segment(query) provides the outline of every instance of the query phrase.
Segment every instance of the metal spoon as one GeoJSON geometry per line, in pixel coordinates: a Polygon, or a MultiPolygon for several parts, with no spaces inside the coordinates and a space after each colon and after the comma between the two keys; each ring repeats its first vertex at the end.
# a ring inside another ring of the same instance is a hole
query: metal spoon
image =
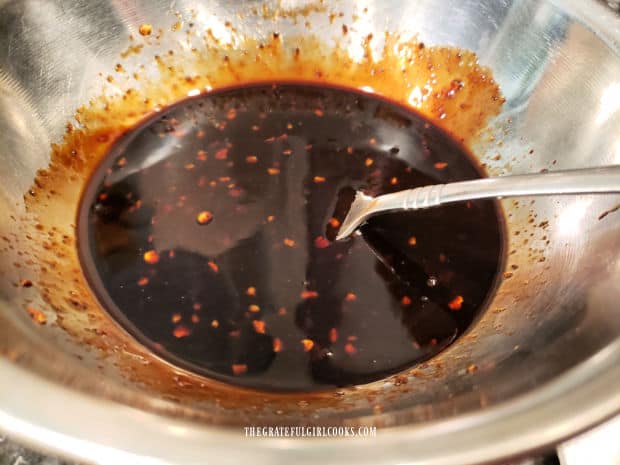
{"type": "Polygon", "coordinates": [[[602,167],[560,171],[541,174],[518,175],[481,179],[444,184],[431,185],[378,196],[373,198],[358,191],[338,232],[336,240],[344,239],[351,234],[370,217],[388,212],[435,207],[443,204],[477,199],[525,196],[607,193],[620,192],[620,165],[602,167]]]}

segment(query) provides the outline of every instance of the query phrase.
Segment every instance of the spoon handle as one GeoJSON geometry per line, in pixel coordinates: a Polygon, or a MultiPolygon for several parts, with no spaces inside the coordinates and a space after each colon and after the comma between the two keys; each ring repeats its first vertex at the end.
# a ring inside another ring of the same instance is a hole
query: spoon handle
{"type": "Polygon", "coordinates": [[[575,194],[609,193],[620,192],[620,165],[602,167],[560,171],[537,174],[515,175],[458,182],[447,184],[431,185],[377,197],[376,200],[381,199],[381,210],[406,209],[416,209],[432,207],[447,203],[477,199],[525,196],[575,194]]]}

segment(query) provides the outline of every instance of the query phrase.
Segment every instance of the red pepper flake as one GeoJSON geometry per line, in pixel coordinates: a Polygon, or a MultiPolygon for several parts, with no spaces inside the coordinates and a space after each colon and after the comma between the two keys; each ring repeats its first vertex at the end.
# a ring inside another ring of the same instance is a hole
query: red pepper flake
{"type": "Polygon", "coordinates": [[[309,290],[305,290],[301,292],[300,297],[305,300],[308,299],[316,298],[319,296],[318,292],[309,290]]]}
{"type": "Polygon", "coordinates": [[[232,366],[232,370],[233,374],[238,376],[246,373],[248,368],[246,364],[233,364],[232,366]]]}
{"type": "Polygon", "coordinates": [[[201,139],[205,137],[205,135],[206,135],[204,130],[199,130],[198,132],[197,130],[196,137],[200,139],[201,139]]]}
{"type": "Polygon", "coordinates": [[[26,310],[32,320],[37,323],[42,325],[47,323],[47,319],[46,315],[42,312],[42,311],[32,307],[27,307],[26,310]]]}
{"type": "Polygon", "coordinates": [[[215,153],[215,158],[218,160],[223,160],[227,158],[228,154],[228,148],[224,148],[219,150],[215,153]]]}
{"type": "Polygon", "coordinates": [[[357,350],[353,344],[349,342],[350,343],[345,344],[344,348],[345,352],[349,355],[353,355],[357,353],[357,350]]]}
{"type": "Polygon", "coordinates": [[[333,229],[339,228],[341,223],[340,222],[337,218],[333,217],[329,220],[329,224],[333,229]]]}
{"type": "Polygon", "coordinates": [[[445,254],[441,253],[439,255],[439,259],[440,263],[444,263],[447,262],[447,258],[445,254]]]}
{"type": "Polygon", "coordinates": [[[248,306],[248,310],[253,313],[258,313],[260,311],[260,307],[259,306],[255,304],[252,304],[248,306]]]}
{"type": "Polygon", "coordinates": [[[217,185],[217,181],[213,180],[209,182],[209,186],[212,187],[216,187],[217,185]]]}
{"type": "Polygon", "coordinates": [[[212,271],[216,273],[219,272],[219,266],[214,262],[209,260],[208,265],[212,271]]]}
{"type": "Polygon", "coordinates": [[[302,339],[301,342],[302,343],[304,352],[309,352],[314,346],[314,341],[313,341],[310,339],[302,339]]]}
{"type": "Polygon", "coordinates": [[[326,248],[330,246],[330,243],[325,237],[321,236],[317,236],[314,241],[314,246],[317,248],[321,249],[326,248]]]}
{"type": "Polygon", "coordinates": [[[336,343],[338,338],[338,333],[336,328],[331,328],[329,332],[329,341],[332,343],[336,343]]]}
{"type": "Polygon", "coordinates": [[[373,159],[369,157],[370,158],[366,158],[365,162],[365,166],[367,167],[371,167],[369,166],[373,165],[374,161],[373,159]]]}
{"type": "Polygon", "coordinates": [[[173,336],[177,338],[182,338],[186,337],[190,335],[190,329],[183,325],[178,325],[173,331],[173,336]]]}
{"type": "Polygon", "coordinates": [[[403,296],[401,300],[401,304],[404,306],[408,306],[411,305],[412,301],[410,297],[408,296],[403,296]]]}
{"type": "Polygon", "coordinates": [[[283,345],[281,339],[277,337],[275,337],[272,342],[273,352],[277,353],[282,351],[283,345]]]}
{"type": "Polygon", "coordinates": [[[278,315],[281,316],[285,316],[287,313],[287,309],[284,307],[282,307],[278,309],[278,315]]]}
{"type": "Polygon", "coordinates": [[[146,252],[145,252],[143,256],[144,261],[148,264],[153,265],[158,263],[160,258],[158,252],[154,250],[150,250],[146,252]]]}
{"type": "Polygon", "coordinates": [[[246,291],[246,295],[251,296],[255,296],[256,294],[256,288],[252,286],[249,286],[246,291]]]}
{"type": "Polygon", "coordinates": [[[182,317],[179,313],[174,313],[171,317],[171,318],[172,323],[176,323],[175,324],[181,321],[182,317]]]}
{"type": "Polygon", "coordinates": [[[200,311],[202,307],[203,306],[199,303],[194,303],[192,307],[194,311],[200,311]]]}
{"type": "Polygon", "coordinates": [[[243,191],[240,189],[232,187],[230,187],[228,194],[230,197],[235,198],[239,198],[241,195],[243,191]]]}
{"type": "Polygon", "coordinates": [[[293,124],[289,122],[288,122],[286,126],[289,130],[293,129],[293,124]]]}
{"type": "Polygon", "coordinates": [[[271,143],[269,142],[274,142],[276,138],[274,137],[276,136],[271,136],[273,137],[270,137],[264,140],[264,142],[271,143]]]}
{"type": "Polygon", "coordinates": [[[352,302],[356,300],[357,298],[357,297],[354,293],[350,292],[345,295],[345,300],[348,302],[352,302]]]}
{"type": "Polygon", "coordinates": [[[189,164],[184,165],[184,168],[189,171],[193,170],[195,167],[196,166],[192,163],[187,163],[189,164]]]}
{"type": "Polygon", "coordinates": [[[326,181],[326,178],[322,176],[314,176],[313,180],[315,184],[316,183],[322,183],[326,181]]]}
{"type": "Polygon", "coordinates": [[[369,144],[372,145],[376,145],[377,141],[375,137],[369,139],[369,144]]]}
{"type": "Polygon", "coordinates": [[[434,167],[439,170],[441,170],[445,169],[448,165],[448,163],[444,162],[438,162],[434,164],[434,167]]]}
{"type": "Polygon", "coordinates": [[[148,277],[144,277],[144,276],[140,278],[139,279],[137,282],[138,286],[142,286],[140,287],[146,286],[149,282],[149,281],[148,277]]]}
{"type": "Polygon", "coordinates": [[[285,238],[283,241],[284,245],[286,245],[288,247],[294,247],[295,245],[295,241],[289,238],[285,238]]]}
{"type": "Polygon", "coordinates": [[[266,325],[264,321],[260,320],[253,320],[252,323],[255,331],[260,334],[265,334],[266,330],[266,325]]]}
{"type": "Polygon", "coordinates": [[[197,223],[201,225],[205,225],[210,223],[213,219],[213,215],[211,212],[207,211],[202,211],[197,215],[196,219],[197,223]]]}
{"type": "Polygon", "coordinates": [[[415,236],[411,236],[408,240],[408,245],[411,246],[415,246],[417,243],[417,238],[415,236]]]}
{"type": "Polygon", "coordinates": [[[246,157],[245,160],[247,163],[254,164],[258,162],[258,158],[257,157],[253,155],[250,155],[246,157]]]}
{"type": "Polygon", "coordinates": [[[236,118],[237,114],[236,110],[234,109],[229,109],[226,116],[227,119],[232,120],[236,118]]]}
{"type": "Polygon", "coordinates": [[[175,256],[175,251],[173,250],[169,250],[168,255],[169,258],[174,258],[175,256]]]}
{"type": "Polygon", "coordinates": [[[268,174],[271,175],[278,175],[280,172],[279,168],[278,168],[271,167],[267,169],[268,174]]]}
{"type": "Polygon", "coordinates": [[[464,301],[463,297],[459,295],[452,300],[448,303],[448,306],[451,310],[456,311],[460,310],[464,301]]]}
{"type": "Polygon", "coordinates": [[[392,177],[390,180],[390,184],[393,185],[399,184],[398,183],[398,178],[396,177],[392,177]]]}
{"type": "Polygon", "coordinates": [[[314,110],[314,114],[318,117],[323,117],[324,115],[324,114],[323,110],[317,108],[317,109],[314,110]]]}
{"type": "Polygon", "coordinates": [[[228,176],[222,176],[218,178],[220,182],[226,183],[231,181],[231,178],[228,176]]]}
{"type": "Polygon", "coordinates": [[[106,193],[103,193],[99,194],[98,198],[100,201],[104,201],[108,198],[108,194],[106,193]]]}
{"type": "Polygon", "coordinates": [[[197,153],[197,157],[196,158],[200,161],[206,161],[207,159],[207,152],[203,150],[199,150],[197,153]]]}
{"type": "Polygon", "coordinates": [[[261,129],[260,128],[258,125],[253,125],[251,128],[252,131],[257,132],[261,129]]]}
{"type": "Polygon", "coordinates": [[[293,152],[291,149],[287,149],[283,151],[282,154],[286,156],[290,156],[293,152]]]}
{"type": "Polygon", "coordinates": [[[353,335],[349,335],[347,338],[347,341],[352,342],[356,341],[358,338],[358,337],[353,335]]]}
{"type": "Polygon", "coordinates": [[[306,151],[310,151],[312,149],[313,145],[312,144],[308,144],[304,146],[304,148],[306,151]]]}
{"type": "Polygon", "coordinates": [[[471,201],[467,201],[466,204],[466,208],[470,209],[472,206],[472,205],[471,201]]]}
{"type": "Polygon", "coordinates": [[[127,159],[125,157],[121,157],[116,163],[116,164],[118,167],[122,167],[126,166],[127,162],[127,159]]]}
{"type": "Polygon", "coordinates": [[[352,146],[348,146],[346,149],[347,154],[353,154],[353,150],[354,151],[352,146]]]}
{"type": "Polygon", "coordinates": [[[275,220],[275,216],[273,215],[269,215],[267,218],[267,222],[271,223],[272,222],[275,220]]]}
{"type": "Polygon", "coordinates": [[[438,342],[436,338],[432,338],[430,341],[430,345],[434,346],[437,345],[437,341],[438,342]]]}
{"type": "Polygon", "coordinates": [[[239,337],[240,333],[240,330],[236,329],[238,330],[232,330],[228,332],[228,335],[231,337],[239,337]]]}
{"type": "Polygon", "coordinates": [[[478,366],[475,364],[471,364],[467,367],[467,371],[470,375],[471,374],[475,373],[478,369],[478,366]]]}
{"type": "Polygon", "coordinates": [[[196,324],[200,322],[200,317],[196,314],[192,314],[191,319],[191,321],[195,324],[196,324]]]}
{"type": "Polygon", "coordinates": [[[211,327],[214,328],[218,328],[219,326],[219,321],[215,319],[211,321],[211,327]]]}

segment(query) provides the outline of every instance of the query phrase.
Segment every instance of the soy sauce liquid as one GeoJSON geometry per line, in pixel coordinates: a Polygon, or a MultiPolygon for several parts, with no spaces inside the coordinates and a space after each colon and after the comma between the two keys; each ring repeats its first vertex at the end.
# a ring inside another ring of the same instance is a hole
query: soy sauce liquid
{"type": "Polygon", "coordinates": [[[371,196],[429,184],[480,178],[480,172],[462,147],[446,133],[412,111],[372,95],[351,90],[297,83],[230,88],[178,103],[122,137],[94,173],[82,197],[78,222],[80,255],[87,278],[104,307],[126,329],[152,351],[176,365],[231,384],[263,390],[306,392],[375,381],[425,360],[443,350],[470,326],[493,288],[502,257],[502,228],[495,201],[476,201],[427,210],[386,215],[370,220],[357,236],[342,242],[331,242],[346,211],[335,204],[342,188],[364,189],[371,196]]]}

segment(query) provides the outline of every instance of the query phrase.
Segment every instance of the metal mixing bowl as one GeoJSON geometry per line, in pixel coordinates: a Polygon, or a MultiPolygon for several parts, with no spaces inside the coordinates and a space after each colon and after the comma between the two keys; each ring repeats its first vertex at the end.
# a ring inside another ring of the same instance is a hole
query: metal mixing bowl
{"type": "MultiPolygon", "coordinates": [[[[254,23],[235,15],[263,2],[135,0],[0,0],[0,211],[2,215],[0,269],[0,429],[21,440],[89,462],[105,464],[161,464],[236,463],[250,460],[256,465],[294,460],[298,463],[389,463],[460,464],[499,460],[554,445],[620,412],[620,323],[616,307],[620,298],[620,213],[605,213],[620,204],[620,196],[580,196],[503,202],[508,231],[509,264],[519,266],[503,282],[474,330],[405,382],[387,380],[334,395],[330,400],[278,400],[258,394],[238,408],[206,395],[202,401],[184,401],[182,382],[172,397],[121,373],[113,357],[78,342],[52,323],[38,328],[28,319],[22,293],[16,288],[25,258],[13,241],[24,233],[19,220],[24,214],[24,199],[37,170],[49,164],[50,143],[58,140],[76,108],[98,92],[99,73],[108,73],[141,23],[169,24],[177,11],[183,18],[195,9],[197,28],[215,27],[227,19],[242,30],[279,31],[285,35],[305,31],[305,20],[313,24],[313,32],[326,39],[340,32],[340,20],[328,21],[320,8],[330,8],[332,1],[308,11],[302,22],[276,16],[254,23]],[[242,426],[275,424],[378,425],[378,437],[370,439],[244,439],[242,426]],[[466,370],[474,362],[478,371],[466,370]]],[[[507,100],[502,113],[490,123],[489,133],[473,149],[492,175],[500,175],[620,163],[620,20],[598,2],[577,0],[361,0],[333,2],[347,17],[366,8],[364,32],[398,31],[417,34],[427,44],[452,45],[474,50],[483,64],[490,67],[507,100]]],[[[30,303],[46,308],[37,286],[29,294],[30,303]]],[[[283,0],[273,7],[292,8],[308,2],[283,0]]],[[[115,356],[133,356],[128,347],[118,345],[115,356]]]]}

